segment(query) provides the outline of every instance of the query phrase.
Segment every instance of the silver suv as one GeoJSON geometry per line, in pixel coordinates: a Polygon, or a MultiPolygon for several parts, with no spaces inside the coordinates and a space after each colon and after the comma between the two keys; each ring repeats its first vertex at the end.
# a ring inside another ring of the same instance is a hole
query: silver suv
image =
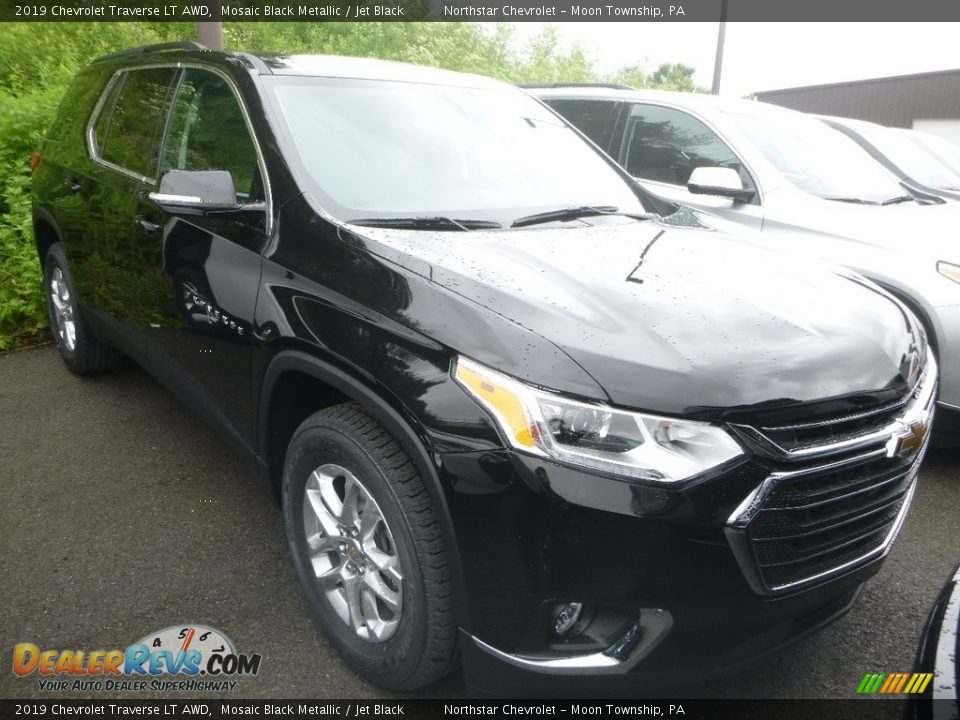
{"type": "Polygon", "coordinates": [[[960,441],[960,205],[953,203],[926,204],[912,196],[892,175],[849,138],[811,116],[759,102],[694,94],[601,87],[556,85],[526,89],[578,127],[650,191],[672,201],[703,210],[758,232],[736,234],[744,242],[846,265],[885,287],[917,312],[939,354],[942,371],[938,425],[941,439],[960,441]]]}

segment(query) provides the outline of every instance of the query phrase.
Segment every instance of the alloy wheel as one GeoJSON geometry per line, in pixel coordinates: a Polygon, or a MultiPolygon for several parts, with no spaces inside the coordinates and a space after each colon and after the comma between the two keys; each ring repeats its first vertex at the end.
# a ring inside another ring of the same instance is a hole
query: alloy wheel
{"type": "Polygon", "coordinates": [[[61,268],[56,266],[51,274],[49,290],[49,296],[53,312],[53,316],[56,326],[56,332],[58,340],[68,351],[73,352],[76,346],[76,322],[74,316],[74,310],[71,296],[61,268]]]}
{"type": "Polygon", "coordinates": [[[393,636],[400,623],[403,607],[403,572],[392,533],[372,495],[358,478],[345,468],[334,464],[325,464],[315,469],[308,478],[304,491],[303,520],[309,559],[317,583],[330,604],[342,621],[362,639],[372,643],[385,642],[393,636]]]}

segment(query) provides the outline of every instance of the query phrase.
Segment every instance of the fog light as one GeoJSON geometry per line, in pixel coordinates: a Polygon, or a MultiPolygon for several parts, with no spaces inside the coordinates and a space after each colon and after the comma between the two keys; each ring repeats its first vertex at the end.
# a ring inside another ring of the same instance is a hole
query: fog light
{"type": "Polygon", "coordinates": [[[560,606],[555,615],[554,622],[554,631],[557,637],[564,637],[570,633],[576,626],[583,612],[583,607],[582,603],[572,602],[560,606]]]}

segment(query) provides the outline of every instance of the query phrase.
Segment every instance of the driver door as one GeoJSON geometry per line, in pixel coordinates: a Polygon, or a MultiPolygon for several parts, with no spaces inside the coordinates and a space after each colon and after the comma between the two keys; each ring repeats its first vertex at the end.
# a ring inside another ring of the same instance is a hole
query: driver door
{"type": "Polygon", "coordinates": [[[191,67],[183,69],[178,79],[159,150],[158,182],[140,186],[135,199],[134,247],[142,274],[140,293],[150,315],[144,331],[154,372],[197,410],[248,447],[254,446],[252,395],[250,387],[252,351],[251,333],[261,268],[260,252],[266,239],[267,213],[265,209],[264,170],[242,102],[231,81],[218,71],[191,67]],[[172,170],[224,170],[231,173],[239,204],[248,203],[251,208],[205,215],[167,212],[149,197],[165,173],[172,170]]]}

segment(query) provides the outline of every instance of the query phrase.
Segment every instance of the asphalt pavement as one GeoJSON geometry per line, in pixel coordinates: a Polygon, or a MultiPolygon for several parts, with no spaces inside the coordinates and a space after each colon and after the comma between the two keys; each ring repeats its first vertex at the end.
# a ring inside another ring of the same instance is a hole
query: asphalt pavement
{"type": "MultiPolygon", "coordinates": [[[[375,698],[387,695],[351,672],[319,634],[308,613],[289,561],[280,514],[271,490],[249,474],[225,444],[174,397],[130,362],[113,373],[89,379],[76,378],[63,367],[53,346],[0,355],[0,698],[52,698],[38,687],[37,675],[19,679],[10,671],[14,644],[29,641],[43,648],[120,649],[158,629],[194,622],[224,630],[240,651],[264,656],[258,676],[241,680],[235,696],[255,698],[375,698]]],[[[910,671],[926,612],[960,557],[960,451],[933,451],[925,461],[913,507],[901,535],[881,573],[867,584],[853,611],[823,631],[771,657],[750,672],[690,691],[701,697],[794,698],[852,697],[865,672],[910,671]]],[[[458,697],[465,693],[461,678],[454,676],[421,696],[458,697]]],[[[119,693],[83,693],[84,697],[132,697],[119,693]]]]}

